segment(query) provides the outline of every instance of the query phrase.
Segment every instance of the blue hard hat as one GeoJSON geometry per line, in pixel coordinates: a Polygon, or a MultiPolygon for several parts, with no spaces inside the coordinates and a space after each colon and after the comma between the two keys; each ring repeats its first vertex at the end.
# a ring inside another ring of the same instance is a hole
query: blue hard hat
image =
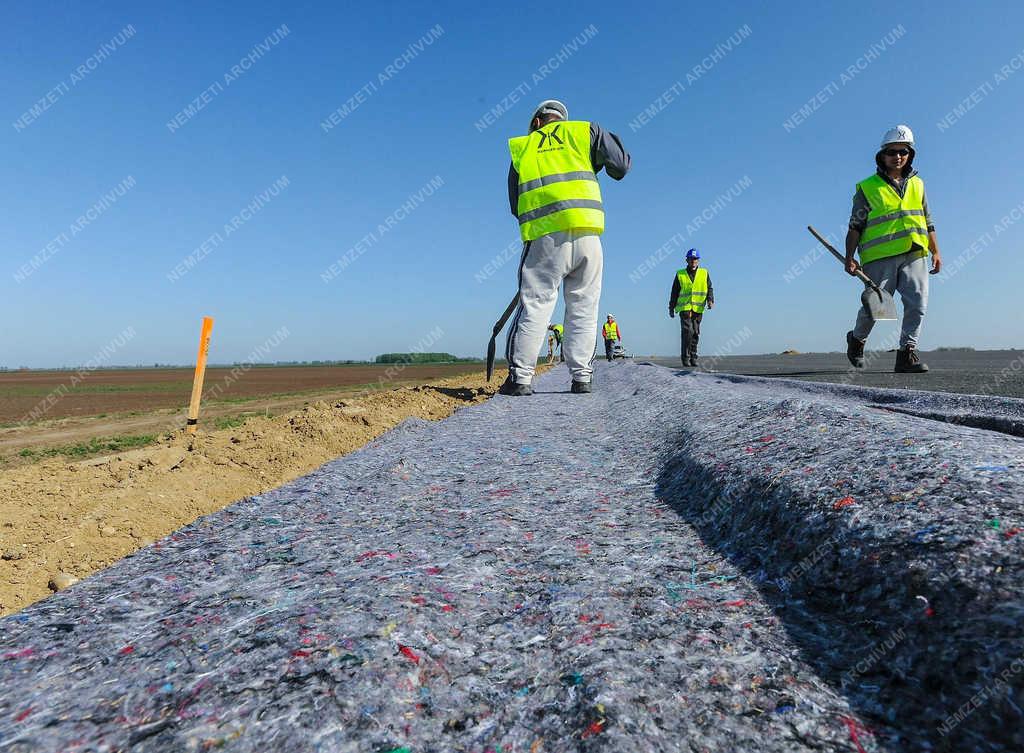
{"type": "Polygon", "coordinates": [[[701,256],[698,250],[694,248],[692,248],[687,251],[686,255],[686,259],[692,259],[690,258],[699,259],[702,257],[701,256]]]}

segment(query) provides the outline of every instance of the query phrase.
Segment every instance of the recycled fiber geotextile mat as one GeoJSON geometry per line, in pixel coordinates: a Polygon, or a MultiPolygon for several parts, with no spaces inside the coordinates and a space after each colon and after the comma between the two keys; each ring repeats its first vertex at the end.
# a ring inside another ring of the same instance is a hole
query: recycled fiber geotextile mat
{"type": "Polygon", "coordinates": [[[626,362],[599,366],[593,395],[571,395],[564,370],[545,374],[531,398],[499,397],[435,424],[412,422],[292,483],[207,517],[77,585],[0,622],[0,751],[517,751],[1006,751],[1022,749],[1021,514],[1024,444],[1014,436],[870,407],[890,392],[862,395],[740,382],[626,362]]]}

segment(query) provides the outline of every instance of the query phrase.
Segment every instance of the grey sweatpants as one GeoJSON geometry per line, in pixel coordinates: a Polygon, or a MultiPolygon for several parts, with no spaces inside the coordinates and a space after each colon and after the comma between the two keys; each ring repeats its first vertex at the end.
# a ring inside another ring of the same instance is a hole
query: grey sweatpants
{"type": "Polygon", "coordinates": [[[574,381],[587,382],[591,380],[597,330],[598,308],[602,282],[603,256],[600,237],[590,232],[571,231],[552,233],[525,244],[519,275],[520,302],[508,334],[506,354],[512,379],[518,383],[531,383],[540,349],[544,342],[549,322],[557,301],[559,287],[563,286],[565,310],[562,352],[574,381]]]}
{"type": "MultiPolygon", "coordinates": [[[[905,254],[876,260],[863,265],[863,270],[868,277],[882,288],[891,293],[899,292],[904,310],[899,348],[916,347],[927,305],[929,286],[929,257],[911,258],[920,251],[913,251],[905,254]]],[[[874,325],[868,309],[862,305],[852,335],[862,341],[866,340],[874,325]]]]}

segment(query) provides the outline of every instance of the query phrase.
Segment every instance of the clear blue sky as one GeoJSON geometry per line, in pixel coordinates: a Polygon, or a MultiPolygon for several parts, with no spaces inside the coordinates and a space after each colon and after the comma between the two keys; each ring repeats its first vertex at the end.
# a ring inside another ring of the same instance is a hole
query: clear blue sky
{"type": "MultiPolygon", "coordinates": [[[[517,4],[244,2],[228,7],[66,2],[8,6],[0,146],[5,156],[0,233],[0,366],[84,364],[130,326],[135,334],[108,363],[190,362],[202,314],[216,317],[211,360],[239,361],[285,326],[288,333],[267,360],[365,358],[432,340],[430,349],[482,356],[491,326],[515,290],[516,258],[487,278],[484,266],[518,237],[506,200],[507,138],[524,132],[532,106],[545,97],[562,98],[574,118],[592,120],[618,133],[633,155],[634,170],[620,183],[602,179],[607,216],[603,310],[617,314],[631,352],[676,353],[679,327],[665,316],[670,282],[687,246],[700,247],[715,284],[718,306],[705,320],[704,352],[709,354],[749,328],[736,353],[840,349],[855,312],[859,289],[828,256],[787,282],[785,273],[815,246],[806,224],[834,234],[844,227],[855,182],[871,173],[879,135],[898,121],[912,126],[945,261],[951,272],[973,241],[991,235],[947,282],[934,284],[921,347],[965,344],[980,348],[1024,346],[1020,299],[1024,267],[1022,214],[995,235],[992,227],[1024,202],[1021,157],[1024,152],[1024,7],[1017,3],[789,3],[782,13],[776,3],[517,4]],[[393,226],[351,255],[357,257],[327,283],[320,276],[436,175],[444,184],[393,226]],[[751,184],[695,233],[686,232],[691,220],[744,177],[751,184]],[[231,233],[223,226],[283,175],[288,184],[231,233]],[[638,282],[629,273],[679,232],[684,243],[638,282]],[[695,79],[686,76],[720,45],[746,26],[747,35],[695,79]],[[75,221],[129,176],[135,184],[80,226],[75,221]],[[174,283],[167,276],[217,232],[222,238],[174,283]],[[675,98],[639,129],[630,124],[679,80],[675,98]],[[487,128],[473,125],[511,94],[523,96],[487,128]],[[327,130],[321,124],[362,90],[363,102],[327,130]],[[167,124],[206,91],[207,103],[172,131],[167,124]],[[818,108],[790,130],[783,123],[818,94],[818,108]],[[944,128],[939,123],[974,92],[976,101],[944,128]],[[586,40],[545,71],[541,68],[575,39],[586,40]],[[386,72],[413,45],[413,57],[386,72]],[[16,280],[33,258],[42,264],[16,280]],[[47,108],[24,114],[48,96],[47,108]]],[[[876,329],[878,343],[894,324],[876,329]]]]}

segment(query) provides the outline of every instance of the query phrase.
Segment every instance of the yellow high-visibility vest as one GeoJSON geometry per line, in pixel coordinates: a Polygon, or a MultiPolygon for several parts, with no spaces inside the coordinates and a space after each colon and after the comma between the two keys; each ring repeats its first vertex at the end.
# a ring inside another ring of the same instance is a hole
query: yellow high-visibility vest
{"type": "Polygon", "coordinates": [[[703,313],[705,307],[708,291],[708,274],[706,269],[699,267],[696,271],[693,281],[691,281],[687,269],[681,269],[677,271],[677,278],[679,282],[680,288],[675,307],[676,312],[692,311],[696,313],[703,313]]]}
{"type": "Polygon", "coordinates": [[[620,339],[619,336],[617,322],[607,323],[607,322],[603,325],[602,330],[603,336],[605,340],[616,340],[620,339]]]}
{"type": "Polygon", "coordinates": [[[920,247],[920,256],[927,256],[929,243],[926,217],[923,205],[924,195],[924,183],[916,174],[908,180],[902,197],[884,178],[876,173],[856,185],[862,191],[871,209],[867,219],[867,224],[859,240],[858,249],[861,264],[880,259],[909,252],[915,243],[920,247]]]}
{"type": "Polygon", "coordinates": [[[560,324],[554,324],[553,327],[553,332],[557,341],[560,343],[562,341],[564,334],[564,326],[560,324]]]}
{"type": "Polygon", "coordinates": [[[553,121],[528,135],[509,139],[512,162],[519,176],[517,213],[522,240],[529,241],[557,231],[589,230],[599,234],[604,230],[604,214],[599,185],[590,158],[590,123],[583,121],[553,121]]]}

